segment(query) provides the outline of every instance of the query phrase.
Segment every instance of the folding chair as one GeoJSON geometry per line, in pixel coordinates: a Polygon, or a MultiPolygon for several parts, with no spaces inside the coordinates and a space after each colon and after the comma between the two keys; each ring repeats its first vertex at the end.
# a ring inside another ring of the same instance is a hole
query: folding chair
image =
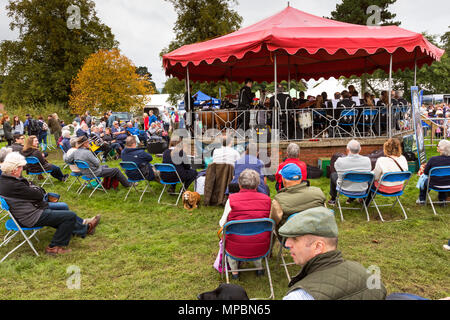
{"type": "Polygon", "coordinates": [[[360,137],[364,136],[366,127],[368,127],[368,132],[369,136],[376,136],[375,131],[374,133],[373,127],[376,123],[376,119],[378,114],[378,110],[376,109],[364,109],[360,116],[358,123],[358,126],[362,126],[363,128],[363,134],[359,133],[360,137]]]}
{"type": "Polygon", "coordinates": [[[340,117],[338,121],[338,132],[341,137],[342,137],[341,133],[342,131],[351,136],[355,136],[356,130],[356,119],[358,115],[359,110],[355,109],[350,109],[348,110],[343,110],[340,115],[340,117]],[[348,131],[344,128],[350,128],[351,130],[352,131],[348,131]]]}
{"type": "Polygon", "coordinates": [[[78,188],[76,193],[78,193],[79,189],[83,186],[83,184],[80,179],[83,175],[81,172],[76,172],[72,171],[70,174],[70,176],[74,178],[72,182],[69,186],[67,190],[68,191],[70,190],[73,184],[74,184],[77,180],[80,185],[80,187],[78,188]]]}
{"type": "Polygon", "coordinates": [[[30,157],[26,157],[26,160],[27,164],[39,164],[39,167],[40,165],[42,171],[40,172],[28,172],[28,174],[32,177],[31,181],[36,181],[37,184],[39,184],[38,180],[37,182],[36,180],[37,176],[42,175],[45,177],[44,181],[40,184],[42,188],[48,181],[53,185],[54,185],[50,174],[53,170],[48,170],[46,171],[40,162],[38,158],[31,156],[30,157]]]}
{"type": "MultiPolygon", "coordinates": [[[[234,272],[246,271],[264,270],[264,268],[251,268],[232,270],[228,270],[228,263],[226,262],[225,255],[237,261],[254,261],[264,258],[270,287],[271,295],[266,300],[275,298],[268,260],[267,258],[270,254],[272,246],[272,235],[275,225],[274,220],[266,218],[261,219],[254,219],[246,220],[230,221],[224,225],[223,232],[223,248],[224,248],[222,256],[222,270],[225,270],[227,284],[229,281],[228,271],[234,272]],[[270,235],[270,240],[267,244],[267,249],[265,253],[253,258],[247,258],[237,257],[230,254],[227,249],[227,236],[231,235],[246,236],[252,236],[261,234],[269,231],[270,235]]],[[[256,301],[260,299],[252,299],[256,301]]]]}
{"type": "Polygon", "coordinates": [[[341,217],[341,221],[344,221],[342,209],[353,210],[360,210],[365,209],[366,214],[367,218],[367,221],[370,221],[367,207],[364,200],[363,202],[363,206],[361,209],[348,207],[341,207],[340,198],[341,194],[346,197],[353,199],[366,199],[369,194],[369,190],[373,183],[374,177],[373,173],[369,172],[355,172],[351,171],[353,172],[348,172],[343,175],[341,183],[337,185],[337,202],[340,212],[341,217]],[[345,191],[342,187],[345,181],[353,183],[368,183],[368,188],[363,192],[355,192],[345,191]]]}
{"type": "MultiPolygon", "coordinates": [[[[175,206],[177,206],[180,198],[183,193],[185,190],[184,185],[174,165],[170,164],[155,164],[155,169],[159,171],[161,173],[175,173],[179,181],[175,182],[165,182],[161,177],[160,182],[160,183],[164,185],[164,187],[159,197],[158,202],[158,203],[162,203],[160,202],[162,195],[163,195],[167,185],[175,185],[175,186],[179,183],[181,184],[181,188],[175,206]]],[[[168,205],[172,205],[174,204],[170,204],[168,205]]]]}
{"type": "Polygon", "coordinates": [[[0,263],[4,261],[7,257],[23,245],[23,244],[28,243],[31,248],[36,255],[39,256],[31,241],[31,239],[34,237],[38,242],[39,240],[36,235],[43,227],[27,228],[22,228],[17,222],[9,210],[9,207],[5,200],[1,196],[0,198],[1,206],[2,210],[7,211],[7,215],[11,218],[5,222],[5,229],[9,232],[5,235],[4,240],[0,245],[0,247],[6,246],[14,237],[20,233],[24,238],[25,240],[13,249],[6,254],[0,261],[0,263]],[[28,237],[24,231],[31,231],[31,233],[28,237]]]}
{"type": "MultiPolygon", "coordinates": [[[[405,210],[402,205],[399,197],[403,194],[412,174],[411,172],[407,171],[405,172],[392,172],[384,174],[381,178],[379,182],[378,187],[374,191],[374,185],[372,185],[371,189],[374,193],[371,201],[374,205],[382,222],[385,222],[378,207],[387,206],[391,206],[393,209],[397,202],[398,202],[404,214],[405,220],[408,218],[405,210]],[[394,193],[389,194],[378,191],[383,182],[403,182],[403,187],[401,191],[394,193]],[[375,198],[378,194],[384,197],[395,197],[396,201],[392,205],[386,204],[388,205],[377,205],[375,198]]],[[[369,203],[367,206],[371,205],[369,203]]]]}
{"type": "MultiPolygon", "coordinates": [[[[436,186],[430,187],[430,181],[432,177],[437,177],[450,176],[450,166],[443,166],[441,167],[436,167],[431,169],[429,173],[429,176],[427,186],[428,194],[428,198],[432,207],[434,215],[437,215],[434,205],[434,203],[446,204],[449,201],[444,201],[433,202],[429,192],[431,190],[439,192],[450,192],[450,186],[441,186],[443,187],[436,186]]],[[[425,206],[427,203],[427,199],[425,199],[425,206]]]]}
{"type": "Polygon", "coordinates": [[[101,186],[102,190],[107,194],[107,190],[103,187],[101,178],[98,178],[94,173],[88,164],[84,161],[78,160],[74,160],[76,166],[81,170],[89,170],[89,171],[92,176],[93,177],[89,177],[84,175],[81,176],[83,180],[86,180],[77,192],[79,194],[81,194],[84,189],[92,182],[90,181],[95,181],[98,183],[97,184],[91,193],[89,197],[90,198],[97,189],[101,186]]]}
{"type": "MultiPolygon", "coordinates": [[[[139,202],[141,202],[144,195],[147,191],[148,188],[151,191],[150,183],[145,177],[142,172],[136,164],[137,163],[131,162],[122,162],[118,164],[120,165],[120,167],[124,170],[127,175],[128,179],[129,182],[133,184],[133,187],[135,191],[139,194],[139,192],[136,187],[136,183],[143,181],[147,182],[145,188],[140,197],[139,202]],[[127,171],[136,171],[140,173],[141,179],[136,180],[134,179],[130,179],[128,176],[127,171]]],[[[129,189],[125,197],[124,201],[126,200],[132,188],[129,188],[129,189]]]]}

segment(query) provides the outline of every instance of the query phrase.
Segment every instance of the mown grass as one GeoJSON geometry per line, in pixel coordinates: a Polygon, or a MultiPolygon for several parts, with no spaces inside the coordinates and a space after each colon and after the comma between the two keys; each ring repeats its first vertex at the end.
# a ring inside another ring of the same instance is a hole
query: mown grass
{"type": "MultiPolygon", "coordinates": [[[[218,250],[217,225],[224,209],[220,207],[201,207],[191,213],[184,210],[181,205],[177,207],[157,204],[157,198],[163,187],[152,182],[154,194],[146,196],[142,203],[137,203],[138,196],[133,192],[127,202],[123,201],[126,191],[122,186],[116,191],[112,190],[105,194],[98,192],[89,200],[87,190],[80,196],[65,192],[68,185],[55,181],[55,187],[47,187],[48,191],[61,193],[61,201],[67,202],[72,210],[83,218],[103,214],[95,235],[85,239],[75,238],[69,243],[74,252],[57,257],[50,257],[43,254],[54,232],[52,228],[44,228],[39,237],[41,241],[35,245],[41,256],[35,257],[25,245],[0,265],[0,299],[195,299],[198,293],[214,289],[221,281],[221,276],[212,266],[218,250]],[[67,288],[66,282],[70,275],[65,270],[73,264],[81,269],[81,290],[72,290],[67,288]]],[[[344,211],[345,222],[341,222],[336,208],[336,214],[339,230],[339,246],[346,259],[358,261],[366,267],[376,264],[381,270],[381,276],[389,292],[408,292],[434,299],[450,296],[450,253],[443,250],[442,246],[450,237],[449,219],[450,207],[438,208],[438,216],[433,215],[430,207],[420,207],[415,204],[418,194],[416,187],[417,177],[415,174],[402,201],[406,208],[409,220],[396,222],[403,217],[398,206],[392,211],[388,206],[383,209],[385,219],[395,221],[382,223],[374,219],[376,214],[374,209],[370,209],[371,222],[367,223],[363,211],[344,211]]],[[[259,278],[252,272],[241,274],[241,280],[237,282],[246,289],[250,297],[265,297],[269,295],[267,277],[259,278]]],[[[276,298],[281,299],[287,291],[287,279],[283,269],[273,257],[270,263],[276,298]]],[[[328,195],[329,179],[311,180],[312,185],[320,187],[328,195]]],[[[55,164],[62,165],[61,151],[53,151],[48,158],[55,164]]],[[[165,195],[162,201],[167,202],[177,200],[172,196],[165,195]]],[[[290,266],[291,276],[299,271],[299,267],[290,266]]],[[[112,167],[118,167],[118,160],[107,164],[112,167]]],[[[6,254],[8,248],[0,248],[0,255],[6,254]]],[[[270,183],[271,193],[275,195],[274,184],[270,183]]],[[[6,232],[2,226],[1,235],[6,232]]],[[[429,149],[430,155],[435,153],[429,149]]]]}

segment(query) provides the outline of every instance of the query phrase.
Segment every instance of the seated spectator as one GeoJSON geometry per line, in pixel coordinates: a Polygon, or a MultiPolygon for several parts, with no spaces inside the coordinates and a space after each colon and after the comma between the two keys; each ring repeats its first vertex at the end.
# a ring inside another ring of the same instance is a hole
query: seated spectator
{"type": "Polygon", "coordinates": [[[46,196],[45,190],[33,184],[33,183],[22,177],[23,168],[26,164],[25,158],[15,151],[6,157],[1,168],[3,172],[0,178],[0,195],[4,197],[10,207],[10,212],[21,226],[29,228],[49,226],[57,229],[49,245],[44,251],[48,254],[55,255],[69,252],[72,250],[63,248],[68,246],[72,235],[78,235],[84,238],[87,235],[92,235],[100,219],[100,216],[90,219],[84,220],[80,218],[73,212],[68,210],[67,206],[58,206],[58,209],[52,209],[48,202],[45,200],[46,196]]]}
{"type": "MultiPolygon", "coordinates": [[[[344,174],[351,171],[362,172],[371,172],[372,167],[370,158],[360,155],[361,147],[360,143],[355,140],[351,140],[347,145],[347,156],[338,158],[335,163],[336,172],[333,172],[330,177],[330,192],[331,198],[327,203],[333,207],[336,203],[337,191],[336,189],[338,185],[342,187],[342,190],[349,192],[358,192],[365,193],[369,187],[367,183],[353,183],[345,182],[342,186],[342,178],[344,174]]],[[[354,199],[351,198],[347,200],[347,203],[351,203],[354,199]]]]}
{"type": "Polygon", "coordinates": [[[352,95],[346,90],[345,89],[342,93],[342,100],[338,102],[337,107],[338,108],[353,108],[357,105],[356,104],[352,99],[352,95]]]}
{"type": "Polygon", "coordinates": [[[285,246],[289,249],[295,263],[302,267],[300,273],[292,279],[289,285],[289,290],[283,300],[341,300],[345,299],[356,300],[385,300],[387,291],[380,279],[378,289],[368,286],[371,275],[366,268],[356,262],[344,260],[341,251],[337,250],[338,240],[338,229],[334,214],[326,208],[312,208],[293,217],[279,229],[279,234],[286,238],[285,246]]]}
{"type": "MultiPolygon", "coordinates": [[[[240,174],[238,180],[240,191],[230,195],[226,203],[223,215],[219,223],[221,228],[228,222],[242,220],[268,218],[270,213],[271,203],[270,197],[257,191],[257,188],[260,182],[260,176],[255,170],[247,169],[240,174]]],[[[227,236],[227,249],[229,253],[237,257],[250,258],[263,255],[266,248],[271,236],[270,231],[262,234],[243,238],[242,236],[234,235],[227,236]]],[[[227,260],[232,270],[238,269],[238,261],[227,256],[227,260]]],[[[255,267],[260,269],[262,266],[261,259],[254,261],[255,267]]],[[[239,279],[239,272],[232,272],[232,279],[239,279]]],[[[265,273],[262,270],[258,270],[256,275],[261,276],[265,273]]]]}
{"type": "MultiPolygon", "coordinates": [[[[149,163],[153,160],[152,156],[143,149],[137,147],[137,142],[134,136],[129,136],[126,140],[125,148],[122,152],[121,157],[123,161],[134,162],[138,167],[141,171],[145,178],[150,181],[155,180],[155,176],[152,167],[149,163]]],[[[129,178],[133,180],[138,180],[142,179],[141,174],[136,170],[131,171],[127,170],[126,173],[129,178]]]]}
{"type": "MultiPolygon", "coordinates": [[[[182,181],[186,190],[188,189],[190,185],[196,178],[198,174],[196,170],[192,169],[190,162],[186,154],[183,149],[184,145],[183,140],[174,139],[170,142],[175,146],[172,148],[170,148],[164,151],[163,156],[163,163],[171,164],[175,166],[176,170],[182,181]]],[[[170,173],[160,172],[161,179],[167,182],[177,182],[179,177],[174,173],[170,173]]],[[[168,192],[172,194],[175,190],[175,184],[169,188],[168,192]]]]}
{"type": "MultiPolygon", "coordinates": [[[[379,185],[379,181],[384,174],[391,172],[397,172],[408,171],[408,163],[406,159],[402,154],[402,149],[401,144],[399,140],[395,138],[390,138],[384,145],[384,157],[379,157],[376,163],[375,168],[372,172],[374,173],[374,185],[372,189],[375,190],[379,185]]],[[[398,192],[403,189],[403,182],[384,182],[380,185],[379,192],[389,194],[398,192]]],[[[366,199],[366,204],[369,204],[372,198],[373,192],[374,191],[370,190],[369,195],[366,199]]]]}
{"type": "Polygon", "coordinates": [[[281,190],[273,199],[270,214],[270,218],[274,220],[277,226],[276,230],[287,221],[290,215],[312,208],[323,206],[325,205],[326,197],[320,188],[310,186],[308,181],[302,181],[302,171],[295,163],[288,163],[281,171],[282,181],[285,188],[281,190]]]}
{"type": "Polygon", "coordinates": [[[25,136],[22,134],[14,134],[13,138],[14,140],[13,144],[11,146],[13,152],[21,152],[23,149],[24,144],[25,140],[25,136]]]}
{"type": "Polygon", "coordinates": [[[377,102],[377,106],[387,106],[389,104],[389,100],[388,93],[387,91],[382,91],[380,100],[377,102]]]}
{"type": "Polygon", "coordinates": [[[257,188],[257,191],[265,194],[270,196],[270,192],[269,188],[266,183],[266,178],[263,176],[262,171],[264,167],[264,163],[258,158],[258,152],[255,156],[250,154],[250,148],[248,145],[245,153],[242,157],[235,162],[234,167],[234,175],[233,179],[229,185],[229,193],[234,193],[239,192],[239,187],[238,180],[240,175],[243,171],[247,169],[251,169],[255,171],[259,174],[260,178],[260,182],[257,188]]]}
{"type": "MultiPolygon", "coordinates": [[[[29,136],[26,141],[23,149],[21,153],[24,157],[36,157],[39,161],[45,171],[50,171],[51,176],[58,180],[63,182],[67,180],[69,174],[63,174],[61,170],[58,166],[52,164],[47,161],[44,155],[39,149],[39,144],[38,140],[36,136],[29,136]]],[[[33,173],[42,172],[42,167],[38,164],[26,164],[26,170],[33,173]]]]}
{"type": "MultiPolygon", "coordinates": [[[[109,177],[117,180],[125,187],[131,187],[133,184],[127,181],[127,179],[118,168],[110,168],[105,165],[101,165],[99,160],[90,150],[89,139],[83,136],[77,139],[77,148],[74,152],[67,156],[65,161],[68,163],[74,163],[75,160],[84,161],[88,164],[90,168],[97,177],[109,177]]],[[[93,177],[88,169],[81,169],[82,174],[88,177],[93,178],[93,177]]]]}
{"type": "Polygon", "coordinates": [[[91,134],[89,135],[89,139],[91,139],[98,148],[96,151],[102,152],[102,157],[104,162],[106,161],[107,157],[107,156],[111,151],[112,149],[109,144],[102,139],[100,133],[100,131],[97,126],[92,126],[91,129],[91,134]]]}
{"type": "Polygon", "coordinates": [[[111,128],[111,132],[113,136],[113,137],[116,141],[116,142],[120,144],[122,148],[122,150],[125,144],[125,141],[127,137],[126,131],[124,128],[120,127],[119,122],[115,121],[113,123],[113,127],[111,128]]]}
{"type": "Polygon", "coordinates": [[[88,125],[86,123],[82,123],[80,127],[76,132],[76,136],[78,137],[85,136],[88,138],[90,134],[88,125]]]}
{"type": "MultiPolygon", "coordinates": [[[[6,157],[9,153],[13,152],[12,148],[8,147],[4,147],[0,149],[0,167],[1,165],[4,161],[6,157]]],[[[0,171],[0,175],[2,173],[1,169],[0,171]]]]}
{"type": "Polygon", "coordinates": [[[302,175],[302,179],[305,180],[307,179],[307,167],[305,162],[299,160],[300,154],[300,147],[295,143],[290,143],[287,148],[286,153],[287,151],[287,159],[278,166],[277,172],[275,176],[276,182],[275,188],[278,191],[284,188],[282,181],[282,177],[280,173],[281,169],[286,165],[290,163],[294,163],[295,164],[301,169],[302,175]]]}
{"type": "MultiPolygon", "coordinates": [[[[437,146],[437,150],[440,154],[439,156],[435,156],[429,159],[426,165],[424,170],[424,174],[428,176],[430,172],[430,170],[436,167],[450,166],[450,141],[446,140],[441,140],[437,146]]],[[[450,176],[437,176],[432,178],[430,182],[430,187],[437,188],[450,189],[450,176]]],[[[420,188],[420,192],[419,199],[415,202],[418,204],[424,204],[428,190],[427,191],[428,177],[424,183],[422,188],[420,188]]],[[[447,192],[439,192],[438,195],[439,202],[445,202],[447,199],[447,192]]]]}
{"type": "Polygon", "coordinates": [[[121,151],[122,153],[123,148],[120,143],[118,143],[116,139],[113,137],[112,133],[111,128],[107,127],[106,126],[104,134],[101,134],[101,138],[107,143],[108,143],[111,148],[115,150],[116,154],[116,160],[120,157],[121,151]]]}
{"type": "Polygon", "coordinates": [[[70,132],[71,131],[65,130],[62,131],[62,136],[63,138],[61,142],[61,145],[64,151],[65,152],[66,152],[71,148],[70,141],[71,137],[70,132]]]}
{"type": "Polygon", "coordinates": [[[141,142],[145,145],[143,146],[147,146],[147,137],[145,132],[143,130],[142,133],[139,129],[139,123],[137,119],[135,119],[136,121],[134,127],[131,121],[127,123],[127,125],[126,130],[128,134],[133,136],[136,137],[136,140],[138,146],[141,142]]]}
{"type": "Polygon", "coordinates": [[[240,159],[240,155],[238,151],[232,147],[233,141],[234,140],[229,138],[227,142],[227,136],[223,134],[222,139],[222,147],[214,150],[212,158],[214,158],[213,159],[212,163],[225,164],[235,165],[236,161],[240,159]]]}
{"type": "Polygon", "coordinates": [[[75,162],[70,162],[70,164],[67,160],[67,157],[73,153],[74,151],[78,149],[76,144],[78,138],[74,137],[70,139],[70,144],[71,148],[63,155],[63,158],[64,162],[68,164],[72,172],[76,173],[80,172],[80,169],[73,163],[75,162]]]}

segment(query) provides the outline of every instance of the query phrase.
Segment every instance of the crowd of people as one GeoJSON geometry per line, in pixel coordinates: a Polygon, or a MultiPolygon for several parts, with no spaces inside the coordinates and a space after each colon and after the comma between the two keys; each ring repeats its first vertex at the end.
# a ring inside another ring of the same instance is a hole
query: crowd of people
{"type": "MultiPolygon", "coordinates": [[[[436,126],[435,131],[435,135],[437,139],[444,138],[450,138],[450,106],[445,103],[441,103],[443,104],[429,105],[428,106],[424,105],[422,106],[420,111],[422,115],[428,118],[433,121],[436,126]]],[[[429,125],[426,125],[424,129],[427,130],[429,129],[429,125]]]]}

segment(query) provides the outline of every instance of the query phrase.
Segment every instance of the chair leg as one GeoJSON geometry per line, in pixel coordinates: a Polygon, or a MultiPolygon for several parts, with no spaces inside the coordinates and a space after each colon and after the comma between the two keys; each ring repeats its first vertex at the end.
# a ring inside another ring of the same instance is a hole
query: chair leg
{"type": "Polygon", "coordinates": [[[364,200],[363,203],[363,207],[365,210],[368,223],[370,220],[369,216],[368,209],[365,203],[365,199],[362,200],[364,200]]]}
{"type": "Polygon", "coordinates": [[[270,270],[267,257],[265,257],[266,269],[267,269],[268,277],[270,288],[271,295],[270,296],[268,299],[268,300],[270,299],[274,300],[275,298],[273,287],[273,285],[270,270]]]}
{"type": "Polygon", "coordinates": [[[160,202],[161,198],[165,191],[167,185],[165,183],[162,191],[160,195],[158,200],[158,204],[160,204],[160,202]]]}
{"type": "MultiPolygon", "coordinates": [[[[224,261],[225,268],[226,282],[228,284],[229,284],[229,280],[228,269],[228,265],[227,261],[224,261]]],[[[227,258],[225,256],[225,258],[223,260],[227,258]]]]}
{"type": "Polygon", "coordinates": [[[376,203],[376,202],[373,198],[372,201],[375,207],[382,222],[386,222],[385,221],[382,216],[378,206],[376,203]]]}
{"type": "Polygon", "coordinates": [[[287,278],[288,278],[288,282],[292,281],[291,280],[291,279],[287,266],[286,262],[283,256],[281,254],[282,264],[285,270],[287,278]]]}
{"type": "Polygon", "coordinates": [[[125,202],[127,198],[132,189],[133,188],[128,188],[128,191],[124,199],[125,202]]]}
{"type": "Polygon", "coordinates": [[[184,185],[182,184],[177,200],[176,204],[174,205],[177,206],[178,206],[178,203],[181,197],[185,190],[184,185]]]}
{"type": "Polygon", "coordinates": [[[437,215],[436,209],[435,208],[430,194],[428,192],[428,196],[430,204],[431,204],[434,215],[437,215]]]}
{"type": "Polygon", "coordinates": [[[336,199],[337,199],[338,206],[340,211],[341,219],[341,221],[344,221],[343,214],[339,198],[340,198],[339,195],[338,195],[336,199]]]}
{"type": "Polygon", "coordinates": [[[406,212],[399,198],[400,197],[395,197],[397,198],[397,202],[398,202],[403,212],[403,213],[406,221],[408,218],[406,212]]]}

